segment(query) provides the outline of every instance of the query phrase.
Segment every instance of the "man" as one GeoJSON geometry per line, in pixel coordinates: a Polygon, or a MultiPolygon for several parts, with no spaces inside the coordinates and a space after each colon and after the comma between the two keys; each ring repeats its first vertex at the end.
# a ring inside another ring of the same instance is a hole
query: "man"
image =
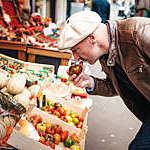
{"type": "Polygon", "coordinates": [[[106,0],[92,0],[92,11],[93,11],[99,14],[102,19],[102,23],[103,22],[107,20],[109,20],[110,14],[110,5],[108,1],[106,0]]]}
{"type": "Polygon", "coordinates": [[[86,89],[88,93],[92,95],[111,96],[119,95],[123,100],[126,105],[131,111],[135,116],[143,122],[141,128],[135,138],[129,146],[129,150],[150,150],[150,35],[150,19],[137,17],[132,18],[124,20],[116,21],[108,21],[104,23],[101,23],[101,19],[97,13],[90,11],[82,11],[84,12],[79,12],[73,15],[67,20],[65,25],[62,31],[60,36],[60,40],[58,44],[59,49],[71,49],[75,59],[77,61],[81,60],[93,64],[98,60],[99,60],[102,66],[103,71],[106,73],[107,77],[106,79],[99,79],[92,76],[88,76],[83,72],[77,76],[75,74],[70,76],[70,80],[72,80],[75,85],[86,89]]]}

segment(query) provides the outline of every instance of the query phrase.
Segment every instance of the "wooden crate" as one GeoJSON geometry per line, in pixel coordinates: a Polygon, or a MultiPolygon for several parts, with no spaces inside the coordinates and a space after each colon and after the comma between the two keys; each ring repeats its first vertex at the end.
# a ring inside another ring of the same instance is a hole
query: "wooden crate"
{"type": "MultiPolygon", "coordinates": [[[[70,134],[76,133],[79,137],[80,135],[80,150],[84,150],[85,138],[85,133],[81,130],[70,125],[66,123],[61,120],[60,120],[54,116],[50,115],[47,113],[42,111],[37,108],[35,108],[29,113],[27,113],[28,118],[29,117],[36,114],[41,116],[43,121],[46,123],[48,123],[57,124],[61,126],[63,130],[65,130],[69,131],[70,134]]],[[[19,149],[24,150],[30,149],[31,150],[35,150],[37,148],[41,150],[50,150],[52,149],[32,139],[21,134],[17,128],[15,128],[8,141],[8,145],[9,144],[19,149]]],[[[62,143],[57,146],[57,150],[63,150],[65,149],[63,144],[62,143]]]]}

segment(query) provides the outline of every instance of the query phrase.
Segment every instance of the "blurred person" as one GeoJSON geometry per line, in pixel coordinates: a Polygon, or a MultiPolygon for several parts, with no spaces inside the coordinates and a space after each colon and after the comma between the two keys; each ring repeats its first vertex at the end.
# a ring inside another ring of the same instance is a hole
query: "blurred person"
{"type": "Polygon", "coordinates": [[[92,11],[83,11],[74,14],[67,20],[63,29],[60,35],[60,38],[58,44],[58,49],[71,49],[74,57],[75,61],[87,61],[92,66],[98,59],[102,67],[102,69],[106,74],[106,78],[102,79],[87,75],[82,71],[77,77],[76,73],[68,78],[74,83],[74,85],[82,88],[86,88],[88,94],[93,95],[97,95],[110,97],[119,95],[122,99],[128,108],[142,123],[141,127],[134,139],[129,146],[128,150],[150,150],[150,41],[150,19],[142,17],[133,17],[128,19],[112,21],[109,20],[104,23],[101,23],[102,20],[98,14],[92,11]]]}
{"type": "Polygon", "coordinates": [[[117,20],[118,19],[119,9],[119,5],[116,0],[113,0],[111,5],[110,8],[110,20],[117,20]]]}
{"type": "Polygon", "coordinates": [[[110,14],[110,5],[108,1],[106,0],[92,0],[92,9],[91,10],[99,14],[102,19],[102,23],[103,22],[107,20],[109,20],[110,14]]]}
{"type": "Polygon", "coordinates": [[[70,17],[71,13],[71,4],[72,0],[67,0],[67,18],[70,17]]]}

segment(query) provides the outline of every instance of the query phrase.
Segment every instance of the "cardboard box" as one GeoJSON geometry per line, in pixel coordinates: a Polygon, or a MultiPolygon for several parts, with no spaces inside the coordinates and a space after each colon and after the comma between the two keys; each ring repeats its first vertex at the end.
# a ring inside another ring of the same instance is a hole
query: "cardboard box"
{"type": "MultiPolygon", "coordinates": [[[[57,124],[61,126],[63,130],[65,130],[69,131],[69,135],[70,134],[76,133],[80,138],[80,150],[84,150],[85,138],[85,132],[82,130],[75,127],[71,126],[68,124],[59,119],[54,116],[50,115],[47,113],[37,108],[33,108],[32,111],[27,113],[26,116],[29,117],[36,114],[41,116],[43,120],[43,122],[48,123],[57,124]]],[[[9,144],[19,149],[20,150],[33,150],[37,149],[42,150],[51,150],[51,148],[44,145],[37,141],[34,141],[34,140],[23,135],[19,132],[19,128],[18,130],[17,127],[13,130],[13,132],[10,137],[8,141],[8,145],[9,144]]],[[[62,143],[58,145],[57,145],[55,149],[56,150],[64,150],[66,149],[62,143]]]]}

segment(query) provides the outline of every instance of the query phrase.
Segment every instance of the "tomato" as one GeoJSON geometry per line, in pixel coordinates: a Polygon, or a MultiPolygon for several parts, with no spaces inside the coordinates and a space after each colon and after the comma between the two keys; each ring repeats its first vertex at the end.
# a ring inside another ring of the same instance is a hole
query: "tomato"
{"type": "Polygon", "coordinates": [[[73,65],[69,67],[69,74],[70,76],[74,74],[79,75],[82,71],[82,66],[80,65],[73,65]]]}
{"type": "Polygon", "coordinates": [[[79,122],[79,120],[77,118],[73,118],[73,122],[76,126],[79,122]]]}
{"type": "Polygon", "coordinates": [[[62,107],[58,107],[56,110],[60,113],[64,110],[63,109],[62,107]]]}
{"type": "Polygon", "coordinates": [[[43,145],[50,146],[50,143],[51,142],[47,141],[43,143],[45,144],[43,145]]]}
{"type": "Polygon", "coordinates": [[[54,135],[55,133],[54,129],[51,129],[51,131],[49,131],[49,134],[54,135]]]}
{"type": "Polygon", "coordinates": [[[57,143],[57,146],[60,142],[61,138],[60,134],[56,134],[58,133],[54,134],[54,139],[56,145],[57,143]]]}
{"type": "Polygon", "coordinates": [[[46,132],[47,134],[51,134],[51,128],[49,126],[47,129],[46,127],[46,132]]]}
{"type": "Polygon", "coordinates": [[[64,109],[61,114],[62,116],[66,116],[66,111],[64,109]]]}
{"type": "Polygon", "coordinates": [[[45,141],[45,138],[42,136],[41,136],[39,141],[42,143],[46,142],[45,141]]]}
{"type": "Polygon", "coordinates": [[[34,115],[30,117],[30,121],[33,123],[34,121],[37,125],[37,123],[41,123],[42,121],[42,119],[40,115],[34,115]]]}
{"type": "Polygon", "coordinates": [[[77,134],[72,134],[70,137],[74,143],[78,143],[79,141],[79,136],[75,135],[77,134]]]}
{"type": "Polygon", "coordinates": [[[60,119],[63,120],[64,120],[64,116],[61,116],[60,119]]]}
{"type": "Polygon", "coordinates": [[[50,106],[46,106],[46,109],[50,109],[50,106]]]}
{"type": "Polygon", "coordinates": [[[61,134],[61,141],[63,142],[68,138],[69,132],[67,131],[63,131],[61,134]]]}
{"type": "Polygon", "coordinates": [[[55,110],[53,114],[59,118],[60,117],[60,113],[59,112],[55,110]]]}
{"type": "Polygon", "coordinates": [[[61,82],[67,82],[67,79],[63,78],[61,78],[61,82]]]}
{"type": "Polygon", "coordinates": [[[79,118],[78,118],[80,122],[83,122],[84,118],[83,120],[83,117],[79,116],[79,118]]]}
{"type": "Polygon", "coordinates": [[[46,130],[46,126],[42,123],[38,123],[37,125],[37,129],[41,129],[39,130],[44,131],[46,130]]]}
{"type": "Polygon", "coordinates": [[[51,148],[54,149],[55,149],[55,144],[50,145],[51,148]]]}
{"type": "Polygon", "coordinates": [[[78,128],[82,128],[83,126],[83,122],[79,122],[76,127],[78,128]]]}
{"type": "Polygon", "coordinates": [[[62,127],[58,126],[55,131],[56,133],[61,134],[62,130],[62,127]]]}
{"type": "Polygon", "coordinates": [[[53,108],[50,108],[50,110],[53,114],[55,110],[55,107],[51,107],[53,108]]]}

